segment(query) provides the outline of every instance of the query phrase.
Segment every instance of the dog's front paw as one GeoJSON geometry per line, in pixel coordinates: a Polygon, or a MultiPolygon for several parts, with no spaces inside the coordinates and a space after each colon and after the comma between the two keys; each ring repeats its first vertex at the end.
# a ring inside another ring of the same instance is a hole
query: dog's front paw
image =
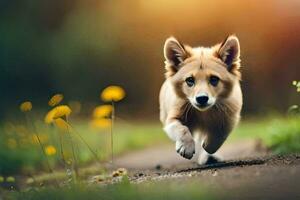
{"type": "Polygon", "coordinates": [[[176,149],[177,153],[178,153],[183,157],[187,159],[191,159],[195,153],[195,143],[192,137],[187,137],[189,138],[186,138],[176,141],[176,149]]]}

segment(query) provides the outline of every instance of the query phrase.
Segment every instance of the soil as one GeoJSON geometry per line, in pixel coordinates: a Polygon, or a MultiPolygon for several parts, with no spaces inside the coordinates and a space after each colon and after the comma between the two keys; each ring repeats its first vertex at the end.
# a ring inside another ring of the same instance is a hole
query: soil
{"type": "Polygon", "coordinates": [[[123,167],[129,170],[129,179],[134,183],[139,183],[161,181],[174,184],[183,185],[198,185],[206,188],[218,197],[225,199],[300,199],[300,154],[282,156],[270,154],[266,149],[262,147],[259,141],[249,140],[236,143],[227,144],[222,147],[218,153],[223,159],[223,161],[206,165],[198,165],[177,155],[173,145],[169,145],[154,147],[125,155],[115,160],[115,167],[123,167]]]}

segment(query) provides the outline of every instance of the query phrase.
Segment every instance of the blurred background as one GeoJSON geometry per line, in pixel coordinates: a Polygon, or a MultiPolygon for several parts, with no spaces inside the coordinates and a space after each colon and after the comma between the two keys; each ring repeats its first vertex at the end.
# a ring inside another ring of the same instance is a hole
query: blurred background
{"type": "Polygon", "coordinates": [[[254,0],[250,1],[232,0],[223,1],[201,0],[133,0],[119,1],[97,0],[28,0],[24,1],[12,0],[0,0],[0,193],[2,188],[35,185],[62,179],[75,175],[84,180],[88,175],[103,174],[102,167],[115,157],[152,146],[167,147],[173,150],[174,144],[163,132],[159,119],[158,98],[160,87],[164,80],[164,67],[163,46],[166,38],[172,35],[184,43],[193,46],[212,46],[222,41],[230,34],[236,34],[240,40],[243,78],[242,83],[244,99],[243,120],[230,136],[225,145],[241,144],[245,140],[253,142],[255,150],[277,154],[300,153],[300,111],[299,106],[300,98],[300,0],[254,0]],[[100,97],[103,90],[112,85],[120,86],[119,92],[111,92],[121,100],[114,105],[100,97]],[[52,106],[48,101],[55,94],[58,99],[52,106]],[[51,121],[44,123],[47,112],[51,121]],[[60,113],[59,119],[55,118],[53,113],[60,113]],[[68,169],[70,173],[65,173],[63,169],[68,169]],[[59,105],[69,105],[71,110],[67,107],[59,105]],[[94,167],[90,171],[85,168],[94,167]],[[292,113],[293,117],[285,114],[292,113]]]}
{"type": "Polygon", "coordinates": [[[240,38],[243,79],[242,83],[245,105],[243,111],[245,116],[270,112],[284,113],[288,106],[296,102],[297,96],[290,82],[300,77],[300,39],[300,2],[296,0],[242,1],[237,0],[223,1],[197,0],[183,1],[177,0],[153,1],[141,0],[115,1],[95,0],[54,0],[48,1],[30,0],[26,1],[8,0],[1,0],[0,5],[0,88],[1,94],[0,115],[2,119],[13,115],[22,101],[29,100],[33,102],[35,108],[46,109],[49,98],[56,93],[63,93],[67,101],[80,101],[82,105],[82,116],[87,115],[91,112],[93,105],[99,104],[99,92],[108,85],[120,85],[127,91],[127,97],[119,106],[120,114],[129,118],[141,117],[158,120],[158,95],[160,87],[164,79],[163,43],[168,36],[173,35],[185,43],[194,46],[200,45],[210,46],[222,41],[229,34],[235,33],[240,38]]]}

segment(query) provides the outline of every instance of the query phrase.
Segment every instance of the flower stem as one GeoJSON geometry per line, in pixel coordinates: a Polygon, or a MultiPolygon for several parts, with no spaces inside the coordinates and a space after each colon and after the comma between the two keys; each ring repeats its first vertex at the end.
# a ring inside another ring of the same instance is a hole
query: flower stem
{"type": "Polygon", "coordinates": [[[115,110],[114,101],[111,101],[112,107],[111,123],[110,133],[111,137],[111,163],[113,166],[114,155],[113,146],[114,142],[113,137],[113,128],[115,116],[115,110]]]}
{"type": "MultiPolygon", "coordinates": [[[[25,113],[26,122],[28,126],[30,123],[32,130],[33,128],[33,133],[37,139],[43,155],[44,156],[46,161],[47,167],[50,173],[52,174],[54,173],[53,169],[52,169],[48,158],[46,153],[44,149],[44,145],[42,143],[38,133],[36,130],[36,128],[33,122],[31,121],[33,120],[30,120],[28,115],[26,114],[25,113]]],[[[55,178],[55,181],[57,185],[58,186],[59,186],[58,182],[55,178]]]]}
{"type": "Polygon", "coordinates": [[[62,161],[64,166],[65,166],[66,162],[64,154],[63,147],[62,137],[60,133],[59,132],[59,136],[60,148],[60,152],[62,161]]]}
{"type": "MultiPolygon", "coordinates": [[[[69,138],[71,144],[72,154],[74,162],[75,176],[75,181],[74,179],[75,183],[78,176],[78,169],[76,157],[75,152],[74,145],[70,130],[69,131],[69,126],[67,132],[68,130],[68,134],[69,138]]],[[[68,125],[69,123],[68,118],[66,116],[66,121],[68,125]]]]}
{"type": "Polygon", "coordinates": [[[96,153],[84,139],[74,128],[71,124],[68,123],[68,124],[72,129],[72,130],[79,138],[87,147],[94,156],[95,156],[96,160],[99,164],[101,164],[100,161],[100,160],[97,154],[96,153]]]}

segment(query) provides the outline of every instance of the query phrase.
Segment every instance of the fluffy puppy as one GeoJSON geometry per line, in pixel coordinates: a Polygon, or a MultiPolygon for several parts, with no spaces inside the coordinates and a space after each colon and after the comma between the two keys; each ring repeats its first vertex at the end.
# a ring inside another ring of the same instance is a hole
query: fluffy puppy
{"type": "Polygon", "coordinates": [[[175,141],[176,151],[185,158],[190,159],[197,153],[196,159],[200,165],[207,161],[208,155],[213,154],[219,149],[238,122],[240,118],[240,113],[242,106],[242,94],[240,86],[241,73],[240,72],[240,47],[238,38],[233,35],[229,36],[221,43],[209,48],[201,47],[194,48],[183,44],[173,37],[167,39],[164,46],[164,51],[166,74],[166,79],[161,88],[160,95],[160,119],[164,126],[164,130],[171,139],[175,141]]]}

